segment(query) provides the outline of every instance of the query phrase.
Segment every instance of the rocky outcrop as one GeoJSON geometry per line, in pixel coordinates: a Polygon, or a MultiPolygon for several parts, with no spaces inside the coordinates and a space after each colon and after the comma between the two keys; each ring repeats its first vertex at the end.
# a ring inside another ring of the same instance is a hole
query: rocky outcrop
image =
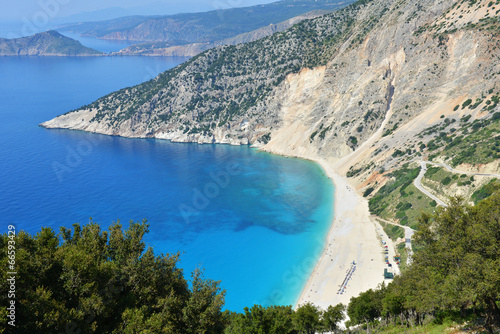
{"type": "Polygon", "coordinates": [[[0,56],[90,56],[103,55],[103,53],[90,48],[84,47],[80,42],[64,36],[55,31],[49,31],[40,33],[27,37],[12,39],[0,39],[0,56]]]}

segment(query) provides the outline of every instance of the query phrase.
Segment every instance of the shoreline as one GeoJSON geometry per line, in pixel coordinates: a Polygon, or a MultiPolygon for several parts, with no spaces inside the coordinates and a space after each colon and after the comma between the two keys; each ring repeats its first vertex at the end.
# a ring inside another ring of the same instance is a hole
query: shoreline
{"type": "Polygon", "coordinates": [[[389,246],[389,259],[395,254],[393,243],[387,236],[380,225],[370,217],[367,201],[354,190],[347,180],[336,172],[332,163],[320,158],[303,157],[319,164],[326,174],[333,182],[335,189],[333,200],[334,215],[325,241],[325,245],[312,273],[301,292],[294,308],[309,302],[324,310],[330,305],[334,306],[342,302],[346,307],[351,298],[366,290],[375,288],[384,281],[383,272],[387,266],[384,262],[382,240],[389,246]],[[353,260],[355,264],[355,270],[346,281],[347,274],[352,268],[353,260]],[[341,284],[346,289],[338,294],[341,284]]]}

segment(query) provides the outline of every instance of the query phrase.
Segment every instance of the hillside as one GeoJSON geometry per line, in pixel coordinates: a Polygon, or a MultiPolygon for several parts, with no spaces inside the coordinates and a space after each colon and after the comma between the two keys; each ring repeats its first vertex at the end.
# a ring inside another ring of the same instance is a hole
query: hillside
{"type": "Polygon", "coordinates": [[[55,31],[48,31],[46,32],[40,33],[27,37],[12,39],[4,39],[0,38],[0,56],[89,56],[102,55],[103,53],[90,48],[84,47],[80,42],[64,36],[55,31]]]}
{"type": "Polygon", "coordinates": [[[183,56],[192,57],[206,50],[222,45],[233,45],[255,41],[264,37],[269,36],[277,32],[283,31],[304,20],[318,17],[330,12],[325,10],[317,10],[305,13],[276,24],[270,24],[261,28],[218,41],[207,43],[196,43],[177,45],[167,42],[149,42],[132,45],[112,54],[113,55],[128,55],[183,56]]]}
{"type": "MultiPolygon", "coordinates": [[[[498,173],[500,66],[498,53],[500,24],[498,17],[500,1],[433,0],[372,0],[363,0],[336,12],[299,23],[289,29],[250,43],[213,48],[148,82],[110,94],[88,105],[42,124],[49,128],[66,128],[127,137],[157,137],[182,142],[252,144],[274,153],[327,161],[338,172],[347,176],[352,184],[370,200],[370,211],[383,217],[411,224],[408,209],[431,210],[436,204],[413,188],[412,182],[418,174],[421,158],[451,164],[460,170],[486,169],[498,173]]],[[[481,188],[484,183],[461,182],[461,187],[481,188]]]]}
{"type": "Polygon", "coordinates": [[[189,13],[161,16],[131,16],[107,21],[80,23],[61,27],[60,31],[71,31],[80,33],[84,36],[95,37],[104,39],[125,40],[148,42],[167,42],[171,45],[180,45],[198,43],[213,43],[264,27],[284,21],[313,10],[336,10],[354,1],[346,0],[284,0],[273,3],[248,7],[215,10],[199,13],[189,13]]]}

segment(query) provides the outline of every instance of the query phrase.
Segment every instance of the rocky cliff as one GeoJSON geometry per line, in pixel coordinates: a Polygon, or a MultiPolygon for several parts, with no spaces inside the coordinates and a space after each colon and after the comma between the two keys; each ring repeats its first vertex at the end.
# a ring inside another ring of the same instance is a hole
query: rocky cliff
{"type": "MultiPolygon", "coordinates": [[[[91,104],[41,124],[49,128],[65,128],[132,137],[157,137],[181,142],[251,144],[276,153],[337,161],[337,169],[350,177],[360,190],[376,191],[392,177],[386,172],[404,166],[408,162],[428,156],[438,160],[449,161],[464,154],[472,145],[488,147],[498,142],[500,75],[500,24],[499,19],[500,1],[438,0],[362,0],[337,12],[301,22],[287,30],[251,43],[213,48],[144,84],[113,93],[91,104]],[[483,132],[482,140],[473,139],[483,132]]],[[[486,149],[476,163],[485,163],[500,159],[498,151],[486,149]]],[[[457,163],[470,163],[471,156],[467,156],[457,163]]]]}
{"type": "Polygon", "coordinates": [[[84,47],[80,42],[64,36],[55,31],[46,31],[48,32],[39,33],[32,36],[14,39],[4,39],[0,38],[0,56],[90,56],[103,55],[103,53],[90,48],[84,47]]]}

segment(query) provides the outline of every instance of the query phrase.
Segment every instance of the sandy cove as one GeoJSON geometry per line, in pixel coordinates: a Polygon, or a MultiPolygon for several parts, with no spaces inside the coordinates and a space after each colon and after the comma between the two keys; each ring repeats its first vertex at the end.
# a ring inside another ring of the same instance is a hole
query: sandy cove
{"type": "Polygon", "coordinates": [[[360,196],[349,184],[346,179],[335,172],[333,164],[321,159],[312,159],[320,164],[327,174],[333,181],[335,186],[334,207],[334,219],[326,239],[326,244],[323,252],[296,305],[310,302],[325,310],[330,305],[335,305],[339,303],[348,304],[351,297],[356,296],[360,293],[376,286],[385,280],[383,274],[384,268],[388,268],[384,261],[383,247],[381,240],[386,241],[389,248],[389,256],[390,260],[395,254],[394,246],[379,224],[370,218],[367,200],[360,196]],[[353,261],[357,264],[355,270],[347,284],[347,288],[342,294],[338,293],[340,286],[344,281],[353,261]]]}

